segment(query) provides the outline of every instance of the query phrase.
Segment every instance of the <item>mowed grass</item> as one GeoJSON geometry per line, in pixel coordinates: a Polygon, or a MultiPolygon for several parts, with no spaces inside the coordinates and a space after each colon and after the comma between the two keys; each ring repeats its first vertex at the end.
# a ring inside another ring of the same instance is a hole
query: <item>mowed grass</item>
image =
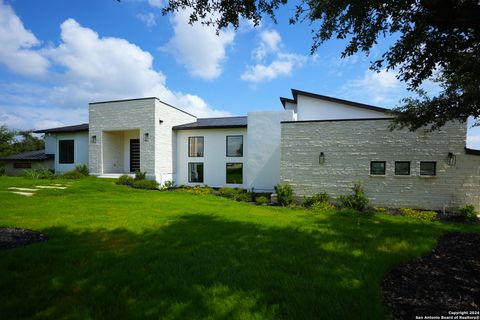
{"type": "Polygon", "coordinates": [[[431,249],[442,232],[453,231],[480,232],[478,227],[436,223],[424,223],[401,217],[382,215],[353,216],[335,213],[315,214],[305,210],[270,207],[258,207],[213,196],[199,196],[183,193],[138,190],[115,185],[113,181],[92,178],[76,181],[66,190],[40,190],[33,198],[14,195],[6,191],[9,186],[28,187],[49,182],[0,177],[0,226],[28,228],[41,231],[50,237],[49,241],[14,249],[0,251],[0,319],[318,319],[381,319],[387,316],[379,291],[381,279],[388,270],[431,249]]]}

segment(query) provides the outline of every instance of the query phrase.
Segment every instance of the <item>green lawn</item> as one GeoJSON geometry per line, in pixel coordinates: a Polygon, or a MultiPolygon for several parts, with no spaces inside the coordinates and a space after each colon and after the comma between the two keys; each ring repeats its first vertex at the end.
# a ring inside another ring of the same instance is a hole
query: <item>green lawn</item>
{"type": "Polygon", "coordinates": [[[143,191],[115,185],[113,181],[92,178],[76,181],[67,190],[43,190],[28,198],[6,192],[8,187],[34,186],[46,182],[0,177],[0,226],[23,227],[42,231],[50,237],[50,241],[21,248],[0,251],[0,314],[2,319],[128,319],[204,319],[380,319],[386,316],[379,293],[379,284],[384,274],[393,267],[431,249],[441,233],[451,230],[480,231],[478,227],[436,223],[424,223],[401,217],[382,215],[360,217],[330,213],[316,216],[305,210],[255,206],[212,196],[199,196],[176,192],[143,191]]]}

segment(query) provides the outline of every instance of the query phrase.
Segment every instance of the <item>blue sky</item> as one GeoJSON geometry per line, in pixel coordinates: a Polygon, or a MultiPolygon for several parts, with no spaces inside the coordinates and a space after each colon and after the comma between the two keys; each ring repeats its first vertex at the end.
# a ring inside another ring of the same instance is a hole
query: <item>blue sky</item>
{"type": "MultiPolygon", "coordinates": [[[[0,123],[12,128],[32,129],[88,122],[88,102],[105,100],[154,96],[202,117],[216,116],[243,115],[250,111],[281,109],[280,96],[291,97],[290,88],[308,91],[390,108],[395,106],[400,98],[409,94],[402,83],[395,78],[395,71],[375,73],[369,70],[370,61],[375,60],[391,43],[392,39],[385,39],[375,46],[368,58],[363,53],[341,60],[340,55],[345,43],[337,40],[326,42],[314,55],[310,55],[311,27],[306,23],[289,26],[288,19],[294,8],[292,3],[278,12],[278,25],[267,18],[256,28],[244,20],[238,30],[223,30],[218,37],[214,29],[197,24],[192,27],[187,23],[188,11],[162,17],[160,10],[162,0],[128,0],[118,1],[72,0],[44,0],[40,1],[0,0],[0,117],[0,123]]],[[[469,131],[469,147],[480,147],[480,130],[474,129],[469,131]]]]}

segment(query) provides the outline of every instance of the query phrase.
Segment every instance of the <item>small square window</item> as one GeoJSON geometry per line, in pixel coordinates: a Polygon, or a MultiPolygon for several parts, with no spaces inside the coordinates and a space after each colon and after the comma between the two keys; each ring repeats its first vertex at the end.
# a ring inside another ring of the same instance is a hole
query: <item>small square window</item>
{"type": "Polygon", "coordinates": [[[243,182],[243,163],[227,163],[226,166],[226,183],[229,184],[242,184],[243,182]]]}
{"type": "Polygon", "coordinates": [[[204,155],[204,137],[189,137],[188,140],[188,147],[189,157],[203,157],[204,155]]]}
{"type": "Polygon", "coordinates": [[[370,174],[373,175],[385,175],[386,169],[386,162],[384,161],[371,161],[370,168],[370,174]]]}
{"type": "Polygon", "coordinates": [[[204,179],[204,164],[202,163],[188,163],[189,177],[189,182],[203,183],[204,179]]]}
{"type": "Polygon", "coordinates": [[[396,161],[395,164],[395,175],[410,175],[410,162],[408,161],[396,161]]]}
{"type": "Polygon", "coordinates": [[[432,161],[422,161],[424,162],[420,162],[420,175],[423,176],[435,176],[436,174],[436,162],[432,161]]]}
{"type": "Polygon", "coordinates": [[[243,157],[243,138],[242,134],[237,136],[227,136],[226,139],[227,151],[226,149],[227,157],[243,157]]]}

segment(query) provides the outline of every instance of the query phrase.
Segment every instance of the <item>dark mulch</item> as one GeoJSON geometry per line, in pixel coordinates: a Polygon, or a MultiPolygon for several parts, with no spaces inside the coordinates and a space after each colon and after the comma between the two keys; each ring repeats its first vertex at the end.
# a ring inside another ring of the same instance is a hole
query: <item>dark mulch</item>
{"type": "Polygon", "coordinates": [[[382,284],[382,293],[387,306],[390,310],[393,319],[415,319],[415,316],[423,316],[440,315],[449,316],[448,311],[480,311],[480,234],[450,233],[440,237],[436,248],[430,253],[393,270],[387,275],[382,284]]]}
{"type": "Polygon", "coordinates": [[[0,228],[0,250],[3,249],[15,248],[16,247],[38,242],[47,241],[48,237],[41,233],[34,231],[25,229],[13,228],[0,228]]]}

